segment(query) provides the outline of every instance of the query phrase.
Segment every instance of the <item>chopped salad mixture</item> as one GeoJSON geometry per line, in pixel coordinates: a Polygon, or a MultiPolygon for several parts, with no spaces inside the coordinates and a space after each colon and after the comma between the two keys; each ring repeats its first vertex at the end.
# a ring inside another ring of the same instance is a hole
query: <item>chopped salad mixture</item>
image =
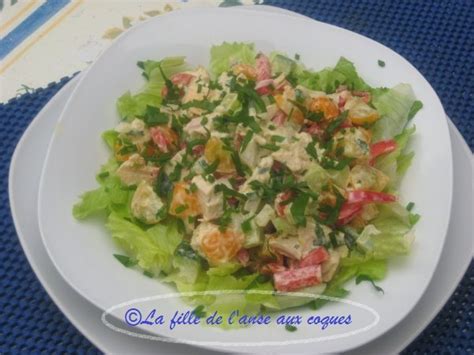
{"type": "MultiPolygon", "coordinates": [[[[396,188],[415,154],[405,149],[415,127],[407,128],[407,123],[421,107],[408,84],[400,84],[392,88],[372,88],[358,75],[351,61],[341,57],[334,68],[312,71],[302,64],[298,54],[293,58],[280,53],[257,53],[253,45],[244,43],[225,43],[212,47],[209,70],[201,66],[191,68],[182,56],[138,63],[147,82],[143,90],[136,94],[126,93],[116,103],[122,121],[113,130],[104,132],[103,137],[112,152],[112,157],[102,168],[97,177],[100,187],[84,194],[72,210],[78,220],[99,213],[107,215],[107,227],[126,255],[115,255],[126,266],[138,265],[148,276],[174,283],[179,291],[236,290],[296,291],[342,297],[349,293],[342,286],[349,280],[377,282],[385,277],[387,258],[407,253],[413,240],[412,228],[420,216],[412,213],[413,203],[402,206],[396,188]]],[[[264,295],[250,294],[230,297],[226,305],[215,297],[195,298],[195,302],[225,309],[266,307],[272,309],[281,309],[309,303],[317,309],[323,301],[270,294],[264,295]]]]}

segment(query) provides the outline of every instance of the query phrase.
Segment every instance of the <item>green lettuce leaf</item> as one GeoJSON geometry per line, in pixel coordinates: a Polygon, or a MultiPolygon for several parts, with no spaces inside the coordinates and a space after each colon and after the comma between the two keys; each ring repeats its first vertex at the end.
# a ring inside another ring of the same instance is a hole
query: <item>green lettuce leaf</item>
{"type": "Polygon", "coordinates": [[[73,215],[76,219],[81,220],[86,218],[90,216],[102,213],[108,209],[110,202],[110,198],[108,194],[103,187],[83,193],[80,197],[80,201],[73,206],[73,215]]]}
{"type": "Polygon", "coordinates": [[[223,44],[211,47],[210,71],[213,75],[217,76],[230,69],[233,64],[247,64],[254,65],[256,53],[255,52],[254,45],[250,43],[238,43],[236,42],[232,43],[224,42],[223,44]]]}
{"type": "Polygon", "coordinates": [[[404,129],[402,133],[394,137],[398,147],[392,152],[376,159],[375,167],[385,173],[390,179],[389,188],[393,190],[397,188],[403,176],[409,167],[414,156],[414,152],[406,152],[408,144],[412,135],[415,133],[416,127],[414,126],[404,129]]]}
{"type": "Polygon", "coordinates": [[[138,265],[143,269],[157,275],[162,271],[166,273],[172,270],[171,261],[175,250],[177,246],[181,241],[182,237],[179,233],[175,224],[163,225],[159,224],[152,227],[145,231],[137,225],[124,218],[112,212],[107,219],[106,227],[111,233],[114,239],[128,255],[138,261],[138,265]]]}
{"type": "Polygon", "coordinates": [[[401,133],[404,129],[408,121],[412,106],[416,100],[413,90],[409,84],[399,84],[388,90],[375,90],[373,93],[372,103],[379,113],[381,117],[373,126],[373,136],[372,140],[375,142],[386,139],[390,139],[401,133]]]}
{"type": "Polygon", "coordinates": [[[299,84],[313,90],[326,91],[324,92],[333,93],[341,85],[347,85],[350,89],[362,91],[371,89],[358,74],[353,63],[342,56],[334,68],[327,68],[317,72],[306,69],[301,65],[297,69],[295,74],[298,80],[299,84]]]}
{"type": "Polygon", "coordinates": [[[139,93],[133,95],[129,92],[124,93],[117,101],[117,109],[119,114],[122,119],[130,121],[139,116],[143,116],[146,112],[147,106],[151,106],[158,107],[162,101],[161,92],[162,88],[166,85],[159,69],[160,64],[165,75],[168,77],[178,72],[186,70],[187,66],[185,62],[185,57],[167,57],[160,61],[155,61],[149,60],[138,63],[139,67],[143,69],[143,75],[147,80],[146,84],[139,93]]]}

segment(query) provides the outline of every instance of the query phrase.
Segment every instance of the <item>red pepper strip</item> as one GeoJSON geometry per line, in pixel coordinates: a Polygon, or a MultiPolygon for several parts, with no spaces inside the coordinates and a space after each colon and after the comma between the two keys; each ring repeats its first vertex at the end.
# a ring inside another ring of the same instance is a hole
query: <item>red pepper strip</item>
{"type": "Polygon", "coordinates": [[[352,204],[345,202],[341,208],[338,219],[338,224],[340,225],[344,225],[351,221],[362,209],[362,205],[363,204],[359,203],[352,204]]]}
{"type": "Polygon", "coordinates": [[[379,156],[383,154],[389,153],[393,151],[397,148],[397,144],[395,140],[391,139],[389,140],[385,140],[372,144],[370,148],[371,158],[369,163],[372,165],[375,163],[375,159],[379,156]]]}
{"type": "Polygon", "coordinates": [[[397,200],[396,196],[390,194],[379,192],[359,190],[349,191],[347,199],[347,203],[351,204],[358,203],[380,203],[393,202],[397,200]]]}
{"type": "Polygon", "coordinates": [[[292,291],[321,283],[322,276],[321,271],[321,265],[311,265],[305,267],[292,269],[286,271],[278,272],[273,275],[275,287],[278,291],[292,291]]]}
{"type": "MultiPolygon", "coordinates": [[[[256,61],[257,81],[258,82],[264,81],[267,82],[267,80],[271,79],[271,64],[269,58],[263,54],[260,53],[257,57],[256,61]]],[[[263,95],[269,94],[271,90],[269,86],[270,82],[269,80],[267,85],[260,87],[256,90],[258,94],[263,95]]]]}
{"type": "Polygon", "coordinates": [[[329,259],[329,255],[327,251],[324,247],[318,247],[314,249],[309,253],[300,261],[298,266],[300,267],[304,267],[312,265],[317,265],[329,259]]]}

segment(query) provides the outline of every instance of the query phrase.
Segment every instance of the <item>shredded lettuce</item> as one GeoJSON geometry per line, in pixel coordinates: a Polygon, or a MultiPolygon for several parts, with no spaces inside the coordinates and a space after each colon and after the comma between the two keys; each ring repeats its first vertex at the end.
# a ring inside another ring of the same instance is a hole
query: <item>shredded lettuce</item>
{"type": "Polygon", "coordinates": [[[219,75],[223,72],[230,70],[231,66],[235,64],[248,64],[253,65],[255,62],[256,53],[253,44],[249,43],[232,43],[224,42],[223,44],[211,47],[210,71],[215,76],[219,75]]]}

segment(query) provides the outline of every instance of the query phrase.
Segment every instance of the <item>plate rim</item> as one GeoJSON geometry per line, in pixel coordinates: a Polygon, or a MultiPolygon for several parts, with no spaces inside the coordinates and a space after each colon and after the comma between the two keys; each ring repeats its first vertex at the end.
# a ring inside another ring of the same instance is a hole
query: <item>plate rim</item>
{"type": "MultiPolygon", "coordinates": [[[[319,21],[303,16],[297,20],[311,23],[315,22],[321,25],[327,26],[335,30],[358,37],[390,52],[401,60],[419,74],[421,80],[426,84],[441,110],[443,110],[443,119],[441,120],[448,144],[448,152],[451,157],[448,162],[448,171],[446,176],[448,185],[447,194],[447,204],[446,215],[450,216],[451,214],[453,199],[453,172],[452,143],[449,131],[447,117],[438,95],[427,80],[407,59],[388,47],[372,39],[355,32],[330,24],[319,21]]],[[[90,295],[68,279],[55,259],[53,254],[49,248],[46,240],[42,218],[43,187],[45,179],[47,162],[48,162],[53,144],[55,139],[54,135],[49,143],[43,168],[40,179],[38,199],[38,216],[40,233],[47,252],[54,265],[63,278],[73,289],[99,309],[104,309],[103,302],[90,295]]],[[[445,216],[441,234],[443,235],[442,244],[439,248],[434,260],[433,267],[429,276],[425,281],[423,291],[417,294],[416,301],[411,304],[411,307],[406,308],[403,316],[396,320],[390,322],[386,329],[378,333],[374,336],[367,336],[368,340],[367,339],[355,345],[350,344],[344,347],[344,351],[350,350],[363,345],[381,336],[398,324],[411,312],[421,299],[432,279],[433,279],[436,268],[439,263],[442,251],[446,242],[446,236],[448,231],[450,218],[445,216]]],[[[235,7],[229,9],[211,8],[196,8],[186,9],[162,15],[168,17],[177,17],[184,13],[190,13],[197,14],[201,13],[230,11],[248,13],[247,9],[235,7]]],[[[89,68],[97,65],[112,47],[117,45],[142,27],[153,21],[157,21],[157,18],[150,18],[120,35],[111,46],[104,50],[89,68]]],[[[67,101],[58,120],[58,124],[61,124],[69,107],[81,85],[85,81],[86,75],[82,75],[73,91],[67,101]]],[[[283,13],[277,13],[268,11],[260,13],[261,15],[271,17],[279,17],[284,16],[294,20],[295,16],[283,13]]],[[[218,347],[211,347],[215,349],[223,350],[218,347]]],[[[256,348],[248,347],[249,351],[256,348]]]]}

